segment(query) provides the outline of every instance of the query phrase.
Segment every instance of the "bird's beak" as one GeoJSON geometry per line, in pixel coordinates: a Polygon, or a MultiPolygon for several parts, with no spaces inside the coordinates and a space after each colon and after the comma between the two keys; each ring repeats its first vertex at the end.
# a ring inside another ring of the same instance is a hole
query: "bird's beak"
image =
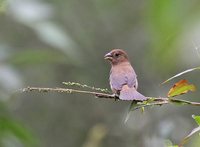
{"type": "Polygon", "coordinates": [[[111,53],[107,53],[104,57],[105,60],[111,60],[112,58],[112,54],[111,53]]]}

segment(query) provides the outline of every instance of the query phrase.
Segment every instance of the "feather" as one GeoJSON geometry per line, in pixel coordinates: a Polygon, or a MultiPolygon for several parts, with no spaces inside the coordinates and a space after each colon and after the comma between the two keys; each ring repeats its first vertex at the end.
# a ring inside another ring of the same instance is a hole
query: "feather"
{"type": "Polygon", "coordinates": [[[134,100],[143,101],[148,99],[137,91],[136,90],[134,87],[130,88],[130,87],[127,86],[129,85],[124,85],[122,88],[122,90],[120,92],[119,98],[123,100],[134,100]]]}

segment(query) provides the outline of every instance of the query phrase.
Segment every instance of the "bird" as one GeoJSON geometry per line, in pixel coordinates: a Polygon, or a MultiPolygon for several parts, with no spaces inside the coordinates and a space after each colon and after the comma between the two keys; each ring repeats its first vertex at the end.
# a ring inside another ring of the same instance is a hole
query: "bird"
{"type": "Polygon", "coordinates": [[[111,65],[110,76],[109,78],[110,84],[111,89],[115,96],[119,97],[119,99],[123,100],[127,100],[144,101],[148,99],[143,95],[137,91],[138,85],[137,75],[136,74],[130,62],[129,61],[127,53],[124,50],[120,49],[114,49],[109,52],[110,53],[105,54],[104,59],[109,61],[111,65]]]}

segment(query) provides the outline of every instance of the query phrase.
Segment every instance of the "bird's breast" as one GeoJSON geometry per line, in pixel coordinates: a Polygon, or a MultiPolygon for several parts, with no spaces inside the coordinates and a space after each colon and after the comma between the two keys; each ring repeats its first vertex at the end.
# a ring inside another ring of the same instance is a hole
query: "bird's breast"
{"type": "Polygon", "coordinates": [[[136,76],[135,72],[130,64],[131,63],[126,63],[128,64],[124,64],[112,66],[110,73],[110,85],[112,90],[115,91],[113,90],[117,91],[122,89],[123,85],[128,85],[130,87],[136,86],[137,82],[136,76]]]}

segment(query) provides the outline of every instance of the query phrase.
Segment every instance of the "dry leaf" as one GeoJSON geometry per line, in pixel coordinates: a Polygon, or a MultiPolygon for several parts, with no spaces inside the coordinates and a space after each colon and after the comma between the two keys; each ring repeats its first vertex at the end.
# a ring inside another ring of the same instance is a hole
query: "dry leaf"
{"type": "Polygon", "coordinates": [[[180,82],[175,83],[173,87],[169,90],[168,95],[168,97],[172,97],[187,93],[187,92],[191,91],[195,91],[196,89],[196,87],[192,84],[190,84],[186,81],[188,80],[183,79],[183,80],[178,81],[180,82]]]}

